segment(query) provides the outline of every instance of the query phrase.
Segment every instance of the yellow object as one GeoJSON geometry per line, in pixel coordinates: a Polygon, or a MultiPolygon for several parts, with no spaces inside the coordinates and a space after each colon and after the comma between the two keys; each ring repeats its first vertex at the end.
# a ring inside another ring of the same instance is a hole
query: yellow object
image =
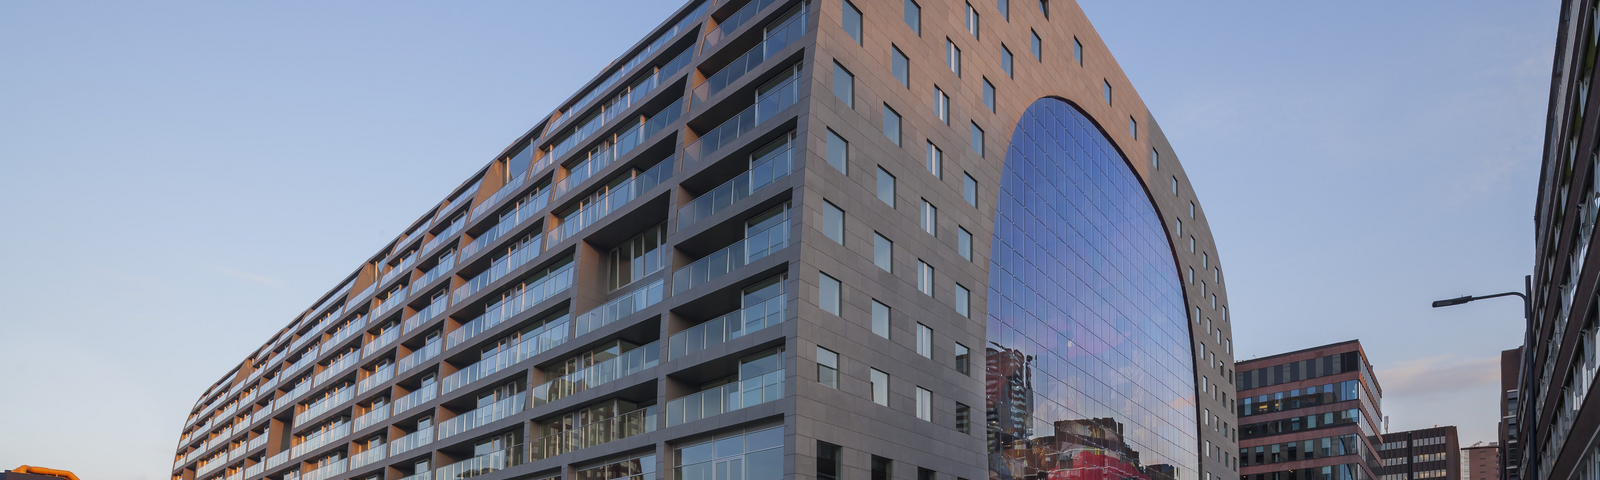
{"type": "Polygon", "coordinates": [[[70,471],[24,465],[12,470],[14,473],[35,474],[53,476],[64,478],[70,480],[80,480],[77,476],[70,471]]]}

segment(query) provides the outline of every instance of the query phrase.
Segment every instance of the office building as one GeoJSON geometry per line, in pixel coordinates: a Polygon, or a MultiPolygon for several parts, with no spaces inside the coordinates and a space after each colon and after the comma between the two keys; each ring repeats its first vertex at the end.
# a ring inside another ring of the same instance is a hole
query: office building
{"type": "Polygon", "coordinates": [[[1382,480],[1417,480],[1430,479],[1461,480],[1461,455],[1456,426],[1436,426],[1431,428],[1381,434],[1382,443],[1378,445],[1378,454],[1382,462],[1382,480]]]}
{"type": "Polygon", "coordinates": [[[1523,349],[1519,348],[1502,351],[1500,378],[1501,382],[1500,409],[1500,419],[1498,423],[1500,471],[1499,475],[1501,480],[1519,480],[1521,453],[1520,430],[1517,423],[1519,386],[1521,371],[1520,363],[1523,356],[1523,349]]]}
{"type": "Polygon", "coordinates": [[[1243,361],[1238,364],[1239,457],[1242,465],[1240,480],[1356,480],[1377,479],[1382,469],[1375,447],[1379,441],[1382,391],[1358,340],[1343,342],[1243,361]]]}
{"type": "Polygon", "coordinates": [[[1476,442],[1472,445],[1461,449],[1461,462],[1460,471],[1462,480],[1498,480],[1500,476],[1500,450],[1498,442],[1476,442]]]}
{"type": "Polygon", "coordinates": [[[202,394],[184,425],[172,473],[174,480],[486,479],[697,480],[1213,479],[1236,476],[1232,345],[1221,261],[1193,187],[1161,131],[1078,6],[1067,0],[695,0],[684,6],[430,209],[328,291],[202,394]]]}

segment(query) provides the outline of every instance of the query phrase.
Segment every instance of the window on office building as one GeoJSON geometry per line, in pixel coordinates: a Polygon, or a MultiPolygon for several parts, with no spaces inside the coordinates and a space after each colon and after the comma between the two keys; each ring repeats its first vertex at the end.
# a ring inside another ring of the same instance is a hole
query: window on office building
{"type": "Polygon", "coordinates": [[[878,335],[884,338],[890,338],[890,325],[891,309],[886,305],[873,299],[871,310],[871,328],[874,334],[878,335]]]}
{"type": "Polygon", "coordinates": [[[862,32],[862,13],[850,2],[846,0],[842,2],[842,14],[841,18],[844,31],[860,45],[863,43],[862,32]]]}
{"type": "Polygon", "coordinates": [[[893,242],[888,239],[881,234],[875,233],[874,238],[874,250],[873,259],[876,266],[887,272],[892,272],[892,260],[893,242]]]}
{"type": "Polygon", "coordinates": [[[823,310],[836,316],[840,315],[841,291],[840,281],[824,273],[819,273],[819,304],[823,310]]]}
{"type": "Polygon", "coordinates": [[[819,346],[817,350],[818,378],[818,382],[826,386],[838,389],[838,357],[837,353],[819,346]]]}
{"type": "Polygon", "coordinates": [[[833,90],[837,98],[844,102],[846,106],[853,107],[853,86],[854,76],[838,62],[834,62],[833,85],[833,90]]]}
{"type": "Polygon", "coordinates": [[[848,142],[831,129],[827,129],[827,163],[842,172],[848,174],[848,160],[849,146],[848,142]]]}
{"type": "Polygon", "coordinates": [[[824,201],[823,209],[824,213],[823,222],[823,232],[826,237],[838,243],[843,244],[844,234],[844,212],[830,202],[824,201]]]}
{"type": "Polygon", "coordinates": [[[909,64],[908,57],[896,46],[892,46],[892,72],[895,78],[905,87],[909,88],[909,64]]]}
{"type": "Polygon", "coordinates": [[[876,369],[870,369],[869,379],[871,396],[872,401],[884,406],[889,406],[889,396],[888,392],[889,384],[889,374],[876,369]]]}
{"type": "Polygon", "coordinates": [[[904,8],[904,20],[914,33],[920,35],[920,6],[915,2],[911,0],[905,0],[903,4],[904,8]]]}
{"type": "Polygon", "coordinates": [[[877,195],[879,199],[892,208],[895,206],[896,184],[896,178],[880,167],[878,171],[877,182],[877,195]]]}

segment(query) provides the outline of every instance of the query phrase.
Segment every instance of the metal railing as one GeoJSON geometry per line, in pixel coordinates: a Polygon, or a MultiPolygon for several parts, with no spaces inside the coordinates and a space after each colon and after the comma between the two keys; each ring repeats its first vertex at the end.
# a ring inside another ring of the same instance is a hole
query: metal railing
{"type": "Polygon", "coordinates": [[[809,9],[802,7],[796,7],[801,12],[793,16],[780,26],[768,29],[764,40],[717,72],[708,76],[706,80],[694,89],[692,107],[696,107],[752,71],[774,55],[806,34],[806,22],[809,9]]]}
{"type": "Polygon", "coordinates": [[[673,163],[670,157],[614,187],[604,194],[597,194],[593,200],[578,210],[565,216],[557,227],[549,232],[551,238],[550,243],[555,243],[575,235],[580,231],[621,208],[641,194],[656,186],[672,174],[673,163]]]}
{"type": "Polygon", "coordinates": [[[438,439],[441,440],[519,413],[526,409],[528,403],[527,392],[521,392],[488,405],[473,410],[444,421],[438,425],[438,439]]]}
{"type": "Polygon", "coordinates": [[[501,371],[526,359],[560,345],[566,341],[569,328],[568,322],[564,320],[545,324],[530,332],[523,334],[522,341],[484,358],[473,364],[447,376],[441,381],[443,394],[470,384],[496,372],[501,371]]]}
{"type": "Polygon", "coordinates": [[[512,271],[537,257],[542,253],[544,233],[533,236],[527,243],[517,247],[499,258],[494,260],[487,269],[467,281],[461,286],[456,288],[452,293],[454,299],[463,299],[489,286],[512,271]]]}
{"type": "Polygon", "coordinates": [[[432,427],[428,427],[409,434],[391,442],[389,445],[389,452],[390,456],[395,456],[414,449],[431,444],[434,438],[434,432],[432,427]]]}
{"type": "Polygon", "coordinates": [[[437,384],[432,384],[421,388],[397,399],[394,403],[392,409],[393,415],[397,416],[412,408],[416,407],[437,397],[438,392],[438,388],[437,384]]]}
{"type": "Polygon", "coordinates": [[[625,352],[617,356],[597,363],[588,367],[546,382],[530,390],[534,407],[590,389],[657,365],[659,361],[659,340],[625,352]]]}
{"type": "Polygon", "coordinates": [[[797,101],[799,94],[799,73],[795,73],[757,99],[755,103],[743,111],[702,135],[685,149],[685,161],[698,161],[709,158],[711,154],[734,141],[745,134],[753,131],[760,125],[797,101]]]}
{"type": "Polygon", "coordinates": [[[688,354],[693,353],[783,322],[787,304],[787,294],[780,294],[770,299],[700,324],[671,336],[669,340],[669,360],[677,359],[688,354]]]}
{"type": "Polygon", "coordinates": [[[657,428],[657,406],[650,406],[583,425],[571,430],[561,432],[536,439],[529,444],[529,460],[539,460],[653,431],[657,428]]]}
{"type": "Polygon", "coordinates": [[[402,373],[411,368],[438,355],[442,349],[441,342],[436,340],[425,345],[420,349],[400,359],[397,363],[397,373],[402,373]]]}
{"type": "Polygon", "coordinates": [[[721,211],[780,179],[788,175],[791,171],[793,158],[799,149],[795,145],[781,150],[772,152],[753,161],[751,169],[701,195],[678,210],[676,230],[680,231],[689,226],[721,211]]]}
{"type": "Polygon", "coordinates": [[[616,321],[621,318],[661,302],[664,296],[664,279],[659,279],[646,286],[639,288],[590,311],[578,316],[575,321],[576,329],[574,336],[581,336],[598,328],[616,321]]]}

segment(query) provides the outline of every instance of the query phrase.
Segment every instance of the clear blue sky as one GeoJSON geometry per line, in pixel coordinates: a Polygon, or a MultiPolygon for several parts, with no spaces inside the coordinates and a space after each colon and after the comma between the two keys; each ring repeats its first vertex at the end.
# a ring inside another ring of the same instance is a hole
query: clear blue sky
{"type": "MultiPolygon", "coordinates": [[[[166,479],[182,420],[199,393],[430,206],[680,5],[673,0],[568,2],[345,2],[0,3],[0,225],[0,257],[9,272],[0,283],[0,469],[26,463],[73,469],[88,479],[166,479]]],[[[1220,245],[1240,359],[1360,337],[1378,369],[1395,429],[1456,423],[1467,442],[1493,437],[1498,351],[1521,341],[1516,302],[1487,302],[1438,312],[1427,307],[1434,298],[1517,289],[1532,260],[1531,217],[1556,21],[1556,1],[1149,2],[1090,0],[1082,4],[1172,141],[1190,173],[1220,245]]]]}

